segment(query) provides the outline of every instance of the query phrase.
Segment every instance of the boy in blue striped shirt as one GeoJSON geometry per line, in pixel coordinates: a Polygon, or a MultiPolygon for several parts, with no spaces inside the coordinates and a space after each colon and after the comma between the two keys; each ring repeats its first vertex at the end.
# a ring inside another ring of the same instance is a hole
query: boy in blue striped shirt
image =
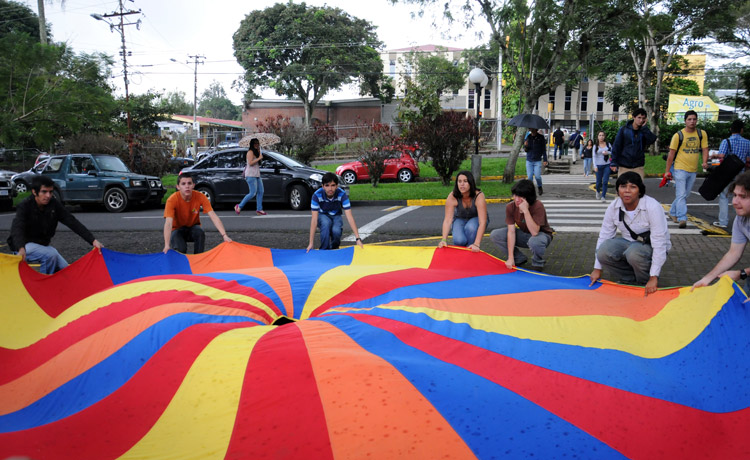
{"type": "Polygon", "coordinates": [[[322,187],[314,192],[311,201],[311,208],[312,212],[310,229],[309,244],[307,248],[307,252],[313,249],[316,229],[320,226],[320,250],[339,249],[341,237],[343,231],[342,212],[345,216],[356,238],[356,244],[361,247],[363,246],[351,209],[351,205],[347,193],[338,188],[338,176],[330,172],[323,175],[322,180],[322,187]]]}

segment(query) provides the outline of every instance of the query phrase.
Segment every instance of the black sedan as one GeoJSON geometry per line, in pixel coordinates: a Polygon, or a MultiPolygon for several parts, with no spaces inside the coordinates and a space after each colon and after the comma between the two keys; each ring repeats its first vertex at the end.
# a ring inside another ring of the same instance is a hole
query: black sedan
{"type": "MultiPolygon", "coordinates": [[[[263,151],[263,159],[260,165],[261,176],[264,188],[263,202],[276,202],[287,203],[295,211],[309,208],[312,193],[322,186],[321,180],[326,171],[318,170],[302,164],[286,156],[275,152],[263,151]]],[[[206,195],[214,206],[221,203],[238,204],[249,190],[247,184],[241,175],[246,161],[247,148],[235,148],[218,151],[205,157],[192,167],[184,168],[181,173],[191,173],[195,180],[196,190],[206,195]]]]}

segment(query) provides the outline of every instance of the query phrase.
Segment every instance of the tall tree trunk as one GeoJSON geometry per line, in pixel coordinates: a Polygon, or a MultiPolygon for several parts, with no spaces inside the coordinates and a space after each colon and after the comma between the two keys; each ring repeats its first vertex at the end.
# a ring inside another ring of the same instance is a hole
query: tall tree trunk
{"type": "MultiPolygon", "coordinates": [[[[526,132],[527,132],[527,128],[518,128],[515,135],[512,149],[503,174],[503,183],[512,183],[514,179],[516,166],[519,154],[522,147],[526,132]]],[[[523,111],[520,113],[532,113],[534,105],[529,98],[524,104],[523,111]]]]}
{"type": "Polygon", "coordinates": [[[48,41],[46,25],[45,11],[44,4],[44,0],[37,0],[38,4],[39,31],[40,35],[40,42],[45,45],[47,45],[48,41]]]}

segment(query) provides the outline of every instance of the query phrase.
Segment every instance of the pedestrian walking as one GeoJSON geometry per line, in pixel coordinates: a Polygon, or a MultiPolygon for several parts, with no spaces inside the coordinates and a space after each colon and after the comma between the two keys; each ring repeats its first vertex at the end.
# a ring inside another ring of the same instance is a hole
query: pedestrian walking
{"type": "MultiPolygon", "coordinates": [[[[750,141],[742,136],[744,128],[744,122],[738,119],[733,121],[730,127],[730,138],[722,140],[719,149],[719,158],[723,159],[728,155],[736,155],[746,166],[750,158],[750,141]]],[[[728,208],[731,192],[731,183],[719,194],[719,206],[718,221],[713,223],[713,225],[722,228],[728,228],[728,208]]]]}
{"type": "Polygon", "coordinates": [[[557,161],[558,155],[558,149],[560,153],[560,158],[562,158],[563,153],[564,139],[564,133],[559,127],[553,132],[554,146],[553,158],[557,161]]]}
{"type": "Polygon", "coordinates": [[[696,111],[689,110],[684,114],[685,127],[673,135],[666,164],[665,176],[670,176],[671,167],[674,163],[675,198],[670,208],[669,215],[672,220],[678,224],[680,228],[687,228],[687,205],[686,200],[688,195],[691,191],[696,178],[699,164],[704,169],[708,169],[708,137],[705,131],[696,128],[698,119],[696,111]]]}
{"type": "Polygon", "coordinates": [[[548,165],[548,161],[545,137],[539,133],[537,129],[531,128],[530,133],[526,138],[524,142],[524,147],[526,151],[526,159],[527,179],[533,182],[535,176],[538,189],[538,194],[541,196],[543,192],[541,172],[542,172],[542,166],[548,165]]]}
{"type": "Polygon", "coordinates": [[[636,171],[643,179],[645,176],[645,150],[656,141],[656,137],[646,125],[647,114],[644,108],[638,108],[633,113],[633,118],[624,126],[619,129],[612,147],[611,154],[611,168],[613,172],[623,173],[629,171],[636,171]]]}
{"type": "Polygon", "coordinates": [[[263,182],[261,178],[259,165],[263,157],[260,148],[260,142],[256,137],[250,140],[250,146],[246,155],[246,165],[243,171],[243,175],[249,188],[248,192],[243,198],[239,204],[235,205],[234,210],[238,216],[244,207],[253,197],[256,197],[256,215],[264,215],[268,214],[263,209],[262,203],[264,192],[263,182]]]}
{"type": "Polygon", "coordinates": [[[573,150],[572,161],[575,165],[577,159],[579,158],[579,153],[582,139],[580,134],[580,130],[576,129],[574,133],[570,135],[568,142],[573,150]]]}
{"type": "Polygon", "coordinates": [[[592,139],[588,139],[586,143],[581,152],[581,156],[583,163],[584,177],[588,177],[592,170],[593,155],[594,143],[592,139]]]}
{"type": "Polygon", "coordinates": [[[606,202],[606,196],[609,178],[611,170],[611,156],[612,146],[606,139],[606,133],[600,131],[597,136],[597,142],[594,146],[593,151],[593,156],[594,170],[596,174],[596,182],[595,186],[596,192],[596,199],[606,202]]]}

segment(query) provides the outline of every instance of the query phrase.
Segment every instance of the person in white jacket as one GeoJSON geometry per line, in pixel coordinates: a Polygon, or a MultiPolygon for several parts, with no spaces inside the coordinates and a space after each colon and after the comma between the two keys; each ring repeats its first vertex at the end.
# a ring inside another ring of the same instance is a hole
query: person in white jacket
{"type": "Polygon", "coordinates": [[[671,242],[664,211],[660,203],[652,197],[645,195],[645,186],[640,175],[634,172],[627,172],[620,175],[615,183],[618,197],[608,207],[604,217],[596,248],[594,269],[590,275],[591,286],[602,277],[602,268],[606,269],[619,283],[645,285],[645,295],[656,292],[660,271],[666,260],[667,254],[671,247],[671,242]],[[617,230],[621,231],[621,237],[616,236],[617,230]]]}

